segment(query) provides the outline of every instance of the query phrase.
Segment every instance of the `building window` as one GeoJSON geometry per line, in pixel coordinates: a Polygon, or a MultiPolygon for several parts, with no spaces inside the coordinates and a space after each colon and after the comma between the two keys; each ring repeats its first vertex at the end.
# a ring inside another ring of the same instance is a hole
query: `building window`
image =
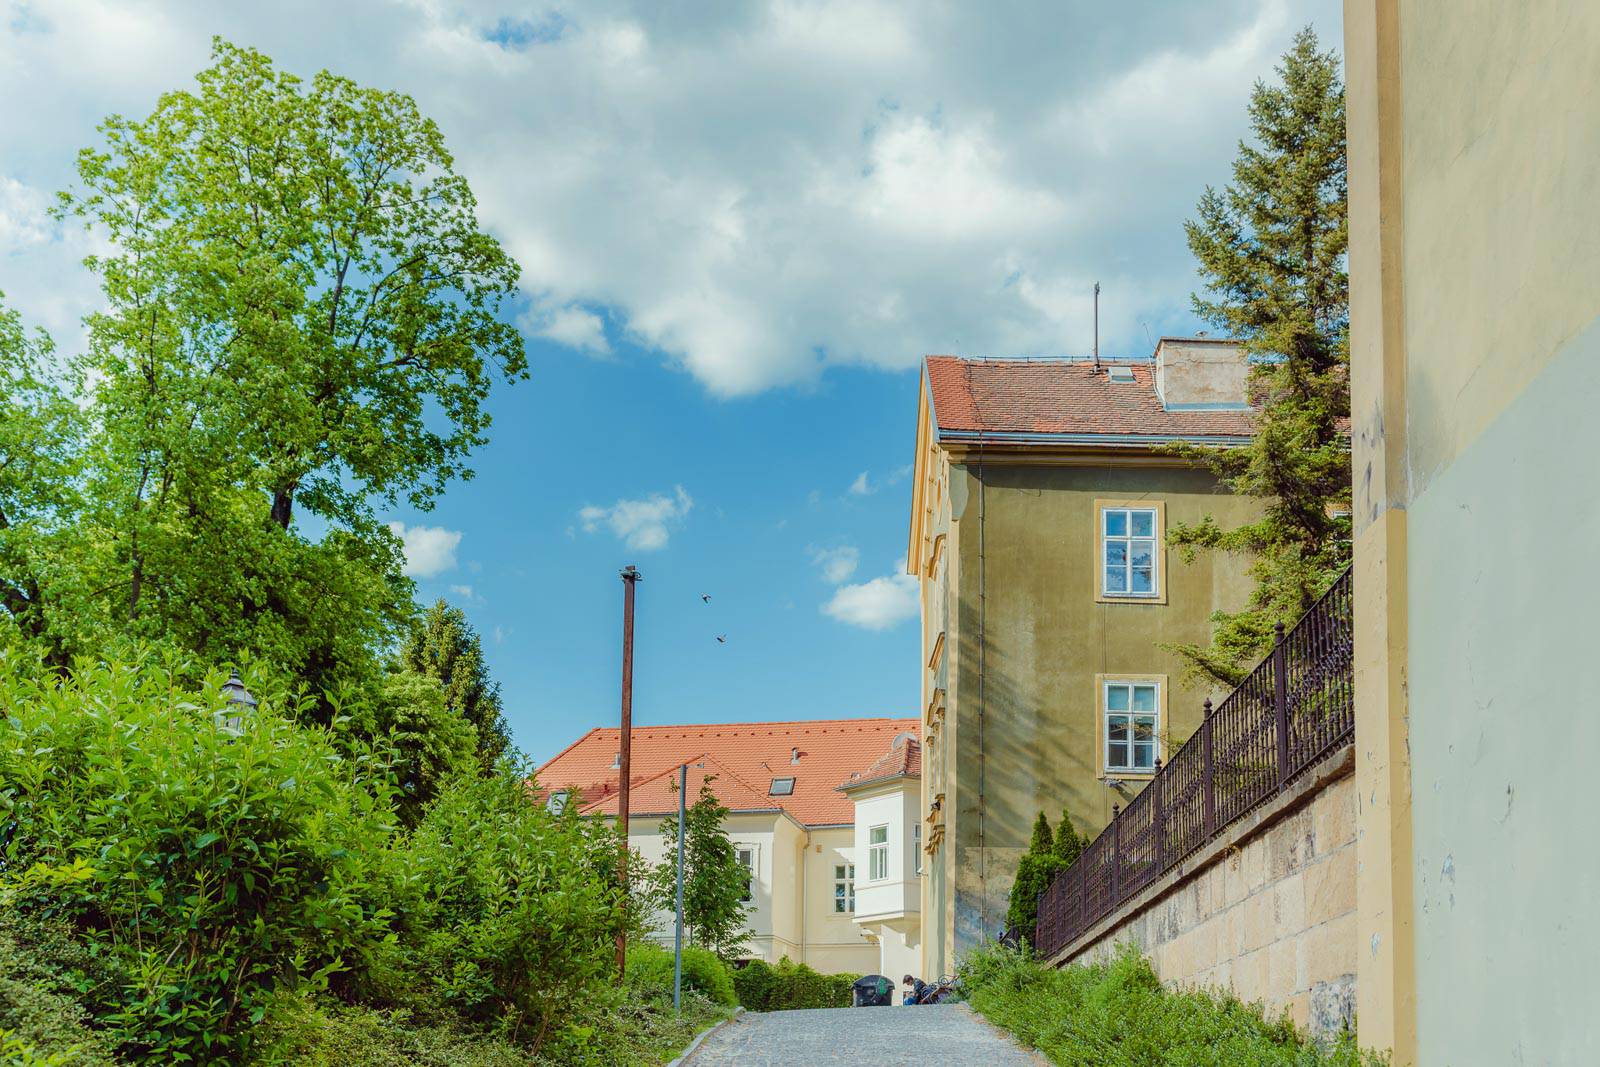
{"type": "Polygon", "coordinates": [[[869,881],[880,881],[888,878],[889,855],[888,842],[888,828],[886,824],[869,828],[869,881]]]}
{"type": "Polygon", "coordinates": [[[756,872],[756,854],[753,846],[736,846],[736,855],[738,863],[746,869],[746,883],[742,901],[749,902],[754,898],[754,884],[756,872]]]}
{"type": "Polygon", "coordinates": [[[834,902],[835,913],[854,913],[855,909],[854,864],[836,864],[834,868],[835,875],[834,902]]]}
{"type": "Polygon", "coordinates": [[[557,815],[562,814],[565,809],[568,797],[567,791],[563,790],[550,793],[546,802],[547,811],[557,815]]]}
{"type": "Polygon", "coordinates": [[[771,779],[769,790],[769,795],[778,796],[788,796],[793,794],[795,783],[795,777],[776,777],[771,779]]]}
{"type": "Polygon", "coordinates": [[[1157,738],[1159,725],[1160,683],[1153,681],[1106,681],[1103,693],[1106,729],[1106,771],[1152,772],[1157,754],[1157,738]]]}
{"type": "Polygon", "coordinates": [[[1158,508],[1150,507],[1102,507],[1101,512],[1101,582],[1102,596],[1110,598],[1155,598],[1159,596],[1158,546],[1160,537],[1158,508]]]}
{"type": "Polygon", "coordinates": [[[914,873],[919,877],[922,873],[923,858],[922,843],[922,830],[920,822],[913,824],[913,845],[914,873]]]}

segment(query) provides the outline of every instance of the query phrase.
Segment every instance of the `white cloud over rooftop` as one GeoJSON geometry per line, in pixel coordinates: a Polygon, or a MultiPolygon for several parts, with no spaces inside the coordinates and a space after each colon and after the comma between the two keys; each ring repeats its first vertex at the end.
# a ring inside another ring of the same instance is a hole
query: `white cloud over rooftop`
{"type": "Polygon", "coordinates": [[[160,90],[190,84],[216,34],[259,47],[302,76],[328,66],[367,84],[410,91],[441,125],[489,225],[523,266],[528,330],[579,351],[606,354],[623,337],[686,369],[716,395],[739,395],[813,379],[830,364],[912,367],[922,353],[1037,354],[1088,349],[1091,283],[1102,281],[1102,347],[1122,355],[1145,350],[1145,330],[1183,324],[1194,275],[1180,228],[1206,184],[1225,180],[1252,81],[1266,75],[1298,26],[1314,21],[1328,46],[1338,45],[1338,0],[1165,0],[1113,9],[1087,3],[901,5],[862,0],[690,6],[608,0],[543,7],[530,16],[506,3],[431,0],[298,2],[219,9],[135,0],[58,0],[10,5],[0,27],[0,98],[22,101],[0,131],[0,286],[29,319],[58,331],[93,304],[93,283],[76,264],[83,250],[36,217],[106,113],[147,114],[160,90]]]}

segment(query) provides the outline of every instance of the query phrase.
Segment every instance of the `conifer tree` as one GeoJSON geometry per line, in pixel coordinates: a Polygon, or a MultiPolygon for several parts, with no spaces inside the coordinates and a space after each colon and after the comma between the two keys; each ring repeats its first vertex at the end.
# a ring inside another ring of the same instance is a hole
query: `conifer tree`
{"type": "Polygon", "coordinates": [[[1010,895],[1006,921],[1031,943],[1036,928],[1038,897],[1048,886],[1054,875],[1066,865],[1056,853],[1056,841],[1044,812],[1040,810],[1034,825],[1028,850],[1020,859],[1010,895]]]}
{"type": "Polygon", "coordinates": [[[509,729],[504,718],[499,684],[490,679],[479,637],[460,608],[454,607],[441,598],[426,610],[420,619],[414,621],[399,656],[401,668],[437,679],[443,688],[446,709],[468,721],[477,731],[477,757],[484,770],[492,768],[510,744],[509,729]]]}
{"type": "Polygon", "coordinates": [[[1173,449],[1209,466],[1233,492],[1263,500],[1259,519],[1225,530],[1209,516],[1195,524],[1174,524],[1168,539],[1190,561],[1199,550],[1248,555],[1254,588],[1242,611],[1214,613],[1210,646],[1174,646],[1197,674],[1234,686],[1272,644],[1274,623],[1291,624],[1329,587],[1350,560],[1350,498],[1346,172],[1344,102],[1338,55],[1320,51],[1317,37],[1309,27],[1299,33],[1278,67],[1276,84],[1257,82],[1249,106],[1253,143],[1240,142],[1231,184],[1220,190],[1208,187],[1186,231],[1207,291],[1193,299],[1198,315],[1241,342],[1252,359],[1251,390],[1260,407],[1257,430],[1249,446],[1229,449],[1188,446],[1173,449]]]}
{"type": "Polygon", "coordinates": [[[1060,860],[1063,868],[1072,864],[1078,858],[1086,844],[1085,839],[1077,833],[1067,811],[1064,807],[1057,828],[1053,846],[1054,855],[1060,860]]]}

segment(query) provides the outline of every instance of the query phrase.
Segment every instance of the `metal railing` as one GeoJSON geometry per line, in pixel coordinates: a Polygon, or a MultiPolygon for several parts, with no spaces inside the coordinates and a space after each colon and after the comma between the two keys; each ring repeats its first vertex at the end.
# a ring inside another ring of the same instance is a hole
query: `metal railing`
{"type": "Polygon", "coordinates": [[[1154,779],[1111,822],[1070,867],[1060,873],[1040,896],[1034,946],[1039,956],[1052,956],[1118,907],[1353,738],[1353,604],[1348,569],[1286,634],[1280,622],[1273,651],[1214,711],[1207,698],[1201,727],[1163,767],[1158,760],[1154,779]]]}

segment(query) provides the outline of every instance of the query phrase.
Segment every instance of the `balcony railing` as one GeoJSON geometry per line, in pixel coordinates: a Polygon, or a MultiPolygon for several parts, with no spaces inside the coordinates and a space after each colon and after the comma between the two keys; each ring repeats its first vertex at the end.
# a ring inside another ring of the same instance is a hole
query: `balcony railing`
{"type": "Polygon", "coordinates": [[[1287,634],[1279,623],[1274,651],[1214,711],[1208,698],[1201,727],[1141,791],[1069,868],[1059,874],[1040,898],[1034,949],[1043,957],[1053,956],[1128,900],[1353,738],[1353,641],[1351,578],[1348,569],[1287,634]]]}

